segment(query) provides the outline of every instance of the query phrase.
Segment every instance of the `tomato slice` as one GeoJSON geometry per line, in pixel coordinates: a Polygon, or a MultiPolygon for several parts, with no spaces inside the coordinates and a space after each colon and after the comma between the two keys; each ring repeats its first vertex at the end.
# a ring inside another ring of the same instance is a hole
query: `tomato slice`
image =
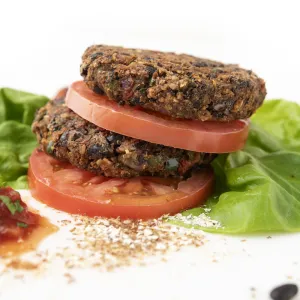
{"type": "Polygon", "coordinates": [[[212,169],[207,169],[193,174],[188,180],[179,182],[177,179],[166,179],[143,177],[130,179],[114,178],[108,178],[94,175],[92,173],[80,170],[68,164],[59,162],[42,152],[35,150],[30,158],[29,177],[29,184],[32,195],[46,204],[57,209],[71,213],[82,214],[90,216],[119,217],[123,219],[129,218],[136,219],[142,218],[143,219],[156,218],[166,214],[174,214],[186,209],[194,207],[203,203],[212,192],[214,178],[212,169]]]}
{"type": "Polygon", "coordinates": [[[72,84],[68,91],[66,98],[67,106],[83,118],[102,128],[124,135],[150,142],[167,146],[199,152],[216,153],[225,153],[234,152],[243,148],[247,138],[249,129],[249,120],[239,120],[228,122],[223,122],[183,120],[177,120],[163,117],[135,108],[128,106],[121,106],[104,96],[96,94],[86,86],[84,82],[79,81],[72,84]]]}

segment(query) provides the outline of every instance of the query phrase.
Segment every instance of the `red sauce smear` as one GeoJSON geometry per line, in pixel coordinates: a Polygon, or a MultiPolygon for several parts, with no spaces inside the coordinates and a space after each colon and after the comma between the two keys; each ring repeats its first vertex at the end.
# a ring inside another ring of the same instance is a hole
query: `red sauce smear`
{"type": "Polygon", "coordinates": [[[6,201],[0,198],[0,256],[7,257],[16,255],[35,250],[40,241],[53,232],[57,231],[57,227],[53,225],[46,219],[34,213],[29,211],[27,205],[22,200],[20,194],[16,191],[9,187],[0,188],[0,196],[4,196],[6,201]],[[7,202],[8,200],[10,205],[19,209],[13,213],[8,207],[7,202]]]}

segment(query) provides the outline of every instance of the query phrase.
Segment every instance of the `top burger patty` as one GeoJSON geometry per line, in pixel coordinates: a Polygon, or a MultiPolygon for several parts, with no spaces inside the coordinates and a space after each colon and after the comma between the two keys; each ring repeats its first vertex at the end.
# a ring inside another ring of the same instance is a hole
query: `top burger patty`
{"type": "Polygon", "coordinates": [[[251,71],[243,69],[235,65],[227,65],[222,63],[183,54],[168,53],[156,51],[142,50],[100,45],[95,45],[88,48],[82,56],[81,73],[88,87],[97,93],[104,93],[111,99],[122,105],[140,106],[146,109],[156,111],[175,118],[180,118],[202,120],[214,120],[225,121],[249,118],[262,103],[266,95],[265,82],[251,71]]]}
{"type": "Polygon", "coordinates": [[[37,136],[41,149],[45,152],[60,160],[69,162],[76,167],[90,171],[100,175],[104,175],[110,177],[125,177],[148,176],[173,177],[182,177],[189,174],[190,171],[204,164],[208,164],[215,156],[214,154],[198,153],[164,146],[150,143],[117,134],[98,127],[82,118],[66,107],[63,99],[57,99],[50,102],[44,107],[39,110],[32,127],[37,136]]]}

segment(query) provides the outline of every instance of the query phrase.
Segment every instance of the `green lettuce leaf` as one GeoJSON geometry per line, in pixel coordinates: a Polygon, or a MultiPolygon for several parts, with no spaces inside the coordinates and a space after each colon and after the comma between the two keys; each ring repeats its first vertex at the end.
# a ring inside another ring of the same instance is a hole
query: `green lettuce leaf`
{"type": "MultiPolygon", "coordinates": [[[[253,117],[247,144],[243,150],[227,155],[221,155],[212,163],[216,176],[216,183],[215,194],[206,202],[206,208],[212,209],[207,214],[211,219],[221,222],[222,228],[193,226],[206,231],[224,233],[276,232],[291,232],[300,231],[300,108],[297,104],[281,100],[272,100],[265,103],[253,117]]],[[[183,215],[191,215],[198,216],[206,211],[202,207],[184,211],[183,215]]],[[[173,223],[189,227],[181,221],[172,220],[173,223]]]]}
{"type": "Polygon", "coordinates": [[[280,142],[285,149],[296,151],[300,152],[300,106],[296,103],[286,101],[282,100],[273,100],[271,101],[266,101],[264,105],[259,109],[255,115],[251,118],[252,122],[260,126],[268,133],[275,137],[278,142],[280,142]]]}
{"type": "Polygon", "coordinates": [[[28,160],[31,153],[37,145],[36,139],[34,135],[31,131],[31,124],[34,118],[35,113],[37,109],[46,104],[48,98],[44,96],[40,96],[8,88],[0,88],[0,186],[10,186],[17,189],[27,188],[27,180],[28,160]]]}

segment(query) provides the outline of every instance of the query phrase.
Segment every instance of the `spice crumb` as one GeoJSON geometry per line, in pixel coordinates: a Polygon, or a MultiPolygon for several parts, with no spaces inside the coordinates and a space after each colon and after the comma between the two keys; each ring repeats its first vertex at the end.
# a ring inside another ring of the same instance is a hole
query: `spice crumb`
{"type": "Polygon", "coordinates": [[[32,270],[37,269],[38,267],[38,265],[34,263],[28,261],[22,260],[18,258],[14,258],[10,260],[9,260],[7,264],[6,263],[6,267],[15,269],[32,270]]]}
{"type": "Polygon", "coordinates": [[[23,280],[24,278],[24,274],[15,274],[14,277],[16,279],[23,280]]]}
{"type": "Polygon", "coordinates": [[[7,267],[18,269],[37,269],[39,266],[48,265],[54,260],[62,262],[63,268],[70,270],[63,275],[71,282],[73,282],[72,276],[69,271],[78,268],[96,268],[102,271],[111,271],[117,268],[129,266],[133,264],[144,266],[146,257],[160,257],[162,261],[167,261],[164,256],[169,252],[174,252],[178,251],[182,248],[191,246],[196,247],[202,246],[204,242],[203,236],[200,231],[183,228],[165,222],[163,218],[144,221],[142,220],[129,220],[111,219],[96,217],[92,218],[85,216],[72,215],[73,222],[61,221],[62,226],[67,228],[68,239],[66,240],[74,246],[63,244],[52,251],[44,250],[37,250],[33,255],[35,264],[20,260],[12,260],[7,263],[7,267]]]}
{"type": "Polygon", "coordinates": [[[75,282],[75,278],[69,273],[64,273],[64,277],[66,277],[68,285],[69,284],[70,284],[74,282],[75,282]]]}

